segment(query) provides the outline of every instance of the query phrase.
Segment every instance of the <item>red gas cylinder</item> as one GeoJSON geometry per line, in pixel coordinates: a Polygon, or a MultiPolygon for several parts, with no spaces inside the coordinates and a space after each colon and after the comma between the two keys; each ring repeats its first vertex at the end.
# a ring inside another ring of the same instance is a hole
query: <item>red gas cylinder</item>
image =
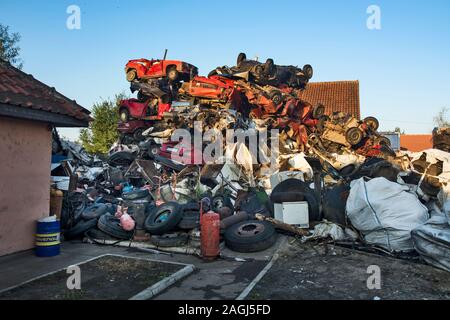
{"type": "Polygon", "coordinates": [[[220,215],[212,211],[208,211],[207,213],[201,215],[200,224],[201,222],[201,254],[203,258],[208,259],[213,259],[219,256],[220,252],[220,247],[219,249],[220,241],[220,215]]]}

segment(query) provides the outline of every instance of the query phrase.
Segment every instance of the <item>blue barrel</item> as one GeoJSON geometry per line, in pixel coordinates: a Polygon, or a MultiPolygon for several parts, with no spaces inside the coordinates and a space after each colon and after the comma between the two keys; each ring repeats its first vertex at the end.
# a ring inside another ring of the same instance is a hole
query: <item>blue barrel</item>
{"type": "Polygon", "coordinates": [[[60,251],[60,220],[47,222],[45,221],[37,221],[37,231],[35,237],[35,254],[39,257],[49,257],[59,255],[60,251]]]}

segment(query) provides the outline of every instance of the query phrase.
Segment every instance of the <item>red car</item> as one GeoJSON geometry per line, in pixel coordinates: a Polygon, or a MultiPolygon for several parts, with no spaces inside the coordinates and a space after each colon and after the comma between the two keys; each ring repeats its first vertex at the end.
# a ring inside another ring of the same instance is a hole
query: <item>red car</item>
{"type": "Polygon", "coordinates": [[[197,76],[193,78],[190,82],[183,84],[181,91],[182,93],[192,97],[209,99],[216,100],[222,102],[226,102],[235,89],[235,81],[231,79],[221,76],[216,75],[209,77],[197,76]]]}
{"type": "Polygon", "coordinates": [[[127,80],[131,82],[135,80],[144,79],[153,79],[166,77],[172,81],[179,80],[189,81],[192,78],[198,74],[198,68],[188,63],[176,60],[154,59],[150,60],[142,59],[131,60],[126,64],[125,69],[127,80]]]}
{"type": "Polygon", "coordinates": [[[171,108],[171,104],[158,102],[158,99],[148,99],[143,102],[136,99],[128,99],[120,101],[119,110],[119,116],[121,121],[125,123],[132,119],[141,120],[161,120],[165,112],[169,112],[171,108]]]}

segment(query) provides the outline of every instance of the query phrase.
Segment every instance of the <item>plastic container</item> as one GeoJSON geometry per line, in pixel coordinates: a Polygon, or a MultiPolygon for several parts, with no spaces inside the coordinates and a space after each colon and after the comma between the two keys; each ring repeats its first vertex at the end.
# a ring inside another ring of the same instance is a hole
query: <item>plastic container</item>
{"type": "Polygon", "coordinates": [[[49,217],[44,219],[38,220],[37,225],[37,229],[35,237],[35,252],[36,256],[41,257],[50,257],[55,256],[60,254],[60,221],[55,218],[49,217]]]}

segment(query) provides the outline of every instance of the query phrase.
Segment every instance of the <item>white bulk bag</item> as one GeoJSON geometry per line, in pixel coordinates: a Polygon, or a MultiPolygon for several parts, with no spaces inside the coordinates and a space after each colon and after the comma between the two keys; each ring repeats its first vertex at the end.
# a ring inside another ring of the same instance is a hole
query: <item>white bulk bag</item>
{"type": "Polygon", "coordinates": [[[366,181],[362,178],[352,181],[350,193],[346,206],[346,213],[354,227],[358,229],[363,234],[365,239],[368,243],[382,247],[390,251],[410,251],[414,249],[410,233],[412,230],[425,223],[429,217],[428,210],[419,200],[415,194],[410,192],[408,187],[388,180],[382,177],[366,181]]]}

